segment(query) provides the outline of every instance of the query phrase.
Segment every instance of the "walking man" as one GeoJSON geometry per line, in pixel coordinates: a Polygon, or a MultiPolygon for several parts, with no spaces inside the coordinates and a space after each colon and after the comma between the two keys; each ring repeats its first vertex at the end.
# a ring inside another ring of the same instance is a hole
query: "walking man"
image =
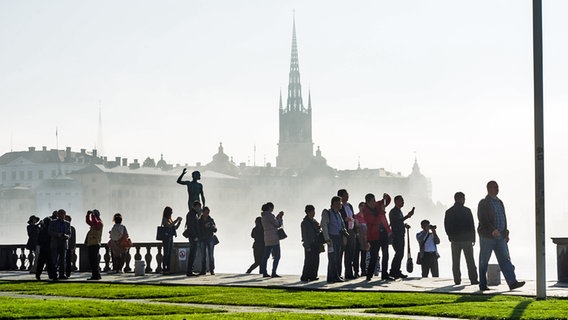
{"type": "Polygon", "coordinates": [[[455,203],[451,208],[446,211],[445,215],[444,224],[445,230],[451,244],[452,260],[452,269],[454,282],[457,286],[461,284],[461,272],[460,268],[461,252],[463,251],[467,266],[469,279],[471,284],[475,285],[479,284],[477,270],[473,255],[473,247],[475,243],[475,227],[472,213],[469,208],[464,206],[465,200],[465,193],[458,192],[454,194],[455,203]]]}
{"type": "Polygon", "coordinates": [[[511,291],[524,285],[525,281],[517,281],[514,270],[514,266],[511,261],[507,244],[509,240],[509,231],[507,228],[507,221],[503,202],[497,196],[500,190],[496,181],[489,181],[486,186],[488,195],[478,203],[478,221],[479,219],[478,231],[480,239],[479,270],[479,286],[481,291],[490,290],[487,286],[487,274],[488,263],[492,253],[494,251],[500,268],[511,291]]]}

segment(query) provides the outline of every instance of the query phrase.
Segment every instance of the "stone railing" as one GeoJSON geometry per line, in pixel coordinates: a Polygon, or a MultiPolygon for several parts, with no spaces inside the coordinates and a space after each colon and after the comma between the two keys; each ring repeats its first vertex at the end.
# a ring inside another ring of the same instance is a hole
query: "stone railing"
{"type": "MultiPolygon", "coordinates": [[[[134,243],[127,253],[125,261],[124,272],[133,272],[133,260],[141,260],[145,261],[145,273],[162,273],[163,245],[161,242],[141,242],[139,243],[134,243]]],[[[25,244],[17,244],[13,245],[0,245],[0,270],[26,271],[30,271],[30,262],[34,260],[34,252],[27,249],[25,244]]],[[[78,244],[72,255],[72,271],[89,272],[90,270],[88,260],[87,247],[83,244],[78,244]]],[[[101,262],[101,271],[104,272],[112,270],[112,262],[110,249],[106,243],[101,245],[100,252],[101,262]]],[[[186,249],[189,243],[174,243],[174,251],[172,254],[172,271],[175,272],[185,273],[185,268],[180,268],[177,253],[178,249],[186,249]]]]}

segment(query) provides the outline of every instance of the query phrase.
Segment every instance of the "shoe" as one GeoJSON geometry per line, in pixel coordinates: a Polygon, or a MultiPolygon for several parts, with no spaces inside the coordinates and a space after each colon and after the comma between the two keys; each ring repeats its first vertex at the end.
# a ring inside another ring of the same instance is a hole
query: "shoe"
{"type": "Polygon", "coordinates": [[[518,281],[514,283],[509,286],[511,291],[512,290],[525,286],[523,285],[525,285],[525,281],[518,281]]]}
{"type": "Polygon", "coordinates": [[[480,286],[480,291],[483,291],[481,292],[485,291],[489,291],[490,289],[486,286],[480,286]]]}
{"type": "MultiPolygon", "coordinates": [[[[458,281],[453,282],[456,284],[454,285],[461,285],[461,283],[462,282],[458,281]]],[[[473,284],[473,283],[472,282],[472,284],[473,284]]]]}
{"type": "Polygon", "coordinates": [[[199,273],[197,274],[199,275],[204,275],[207,273],[203,271],[199,273]]]}
{"type": "Polygon", "coordinates": [[[471,281],[471,285],[478,285],[479,283],[479,281],[471,281]]]}
{"type": "Polygon", "coordinates": [[[335,278],[334,282],[344,282],[346,281],[342,278],[340,277],[336,279],[335,278]]]}
{"type": "Polygon", "coordinates": [[[246,274],[250,274],[252,270],[248,269],[246,272],[246,274]]]}
{"type": "Polygon", "coordinates": [[[69,278],[64,275],[61,275],[57,278],[60,280],[66,280],[69,278]]]}
{"type": "Polygon", "coordinates": [[[264,275],[263,273],[263,278],[267,278],[272,277],[270,275],[265,273],[264,275]]]}
{"type": "Polygon", "coordinates": [[[316,278],[308,279],[308,283],[310,281],[318,281],[319,279],[317,276],[316,278]]]}
{"type": "Polygon", "coordinates": [[[270,276],[273,278],[281,278],[281,276],[275,273],[274,273],[270,276]]]}
{"type": "Polygon", "coordinates": [[[186,276],[189,277],[197,277],[197,275],[193,273],[187,273],[186,276]]]}
{"type": "Polygon", "coordinates": [[[214,271],[212,271],[211,270],[210,275],[215,275],[214,271]]]}
{"type": "Polygon", "coordinates": [[[41,281],[41,276],[36,274],[35,276],[36,280],[41,281]]]}
{"type": "Polygon", "coordinates": [[[346,281],[347,280],[351,280],[356,279],[356,277],[352,275],[348,275],[350,276],[345,276],[346,281]]]}
{"type": "Polygon", "coordinates": [[[387,274],[385,274],[381,276],[381,280],[387,281],[391,281],[397,279],[387,274]]]}
{"type": "Polygon", "coordinates": [[[309,282],[309,279],[305,278],[300,278],[300,281],[303,282],[309,282]]]}

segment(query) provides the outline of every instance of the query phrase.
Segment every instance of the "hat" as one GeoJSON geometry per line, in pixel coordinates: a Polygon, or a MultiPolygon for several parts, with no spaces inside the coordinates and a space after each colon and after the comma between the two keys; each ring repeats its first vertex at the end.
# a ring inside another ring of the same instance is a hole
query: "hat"
{"type": "Polygon", "coordinates": [[[38,222],[40,220],[37,216],[33,215],[32,214],[29,218],[28,222],[26,223],[31,224],[38,222]]]}

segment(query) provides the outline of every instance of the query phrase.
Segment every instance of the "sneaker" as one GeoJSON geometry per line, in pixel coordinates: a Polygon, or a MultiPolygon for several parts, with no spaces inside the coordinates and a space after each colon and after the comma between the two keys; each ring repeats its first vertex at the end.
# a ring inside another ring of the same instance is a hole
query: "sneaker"
{"type": "Polygon", "coordinates": [[[274,273],[270,276],[273,278],[281,278],[281,276],[275,273],[274,273]]]}
{"type": "Polygon", "coordinates": [[[490,289],[486,286],[480,286],[480,291],[483,291],[481,292],[485,291],[489,291],[490,289]]]}
{"type": "Polygon", "coordinates": [[[263,273],[263,278],[267,278],[271,277],[269,274],[265,273],[264,275],[263,273]]]}
{"type": "Polygon", "coordinates": [[[511,291],[512,290],[525,286],[523,285],[525,285],[525,281],[518,281],[514,283],[509,286],[511,291]]]}

